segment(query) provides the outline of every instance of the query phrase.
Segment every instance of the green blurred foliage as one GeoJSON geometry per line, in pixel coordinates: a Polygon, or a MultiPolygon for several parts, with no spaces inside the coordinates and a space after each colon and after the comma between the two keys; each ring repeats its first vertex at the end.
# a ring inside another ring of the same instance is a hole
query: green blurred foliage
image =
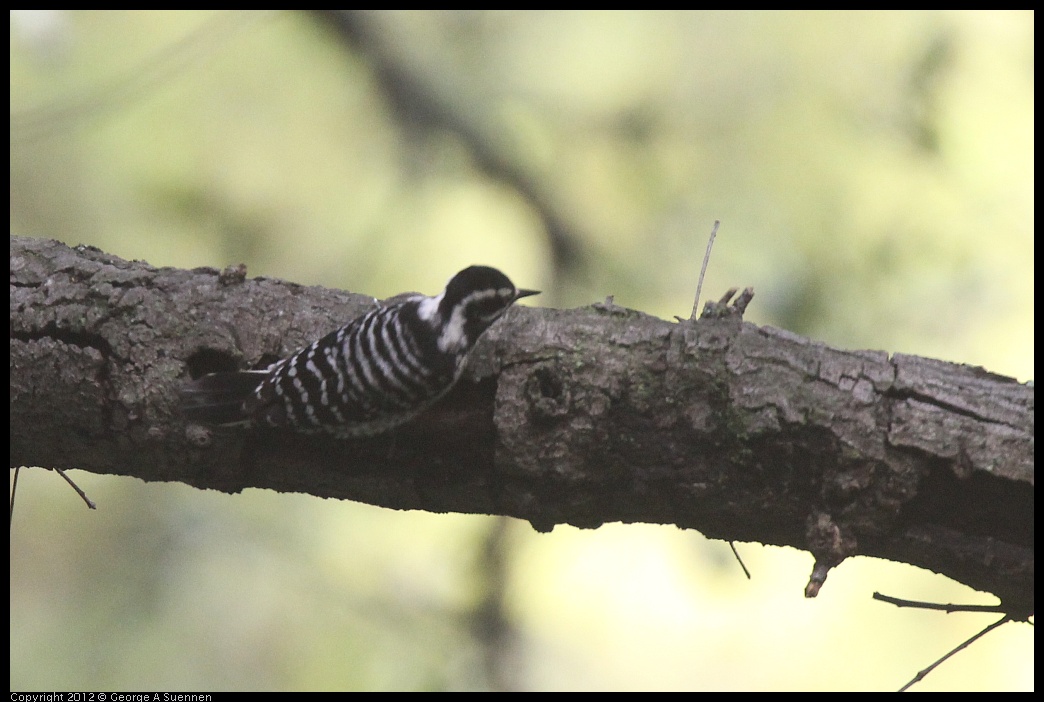
{"type": "MultiPolygon", "coordinates": [[[[497,139],[496,147],[541,184],[546,203],[567,220],[583,257],[560,276],[534,203],[477,166],[473,150],[452,131],[419,129],[392,110],[368,55],[342,45],[311,14],[129,11],[14,11],[11,26],[11,230],[179,267],[247,262],[251,273],[387,296],[406,290],[436,292],[452,273],[471,262],[500,266],[520,285],[545,289],[539,305],[574,306],[605,298],[662,316],[688,315],[707,235],[715,218],[723,220],[703,295],[752,284],[758,292],[747,316],[847,348],[880,348],[976,364],[1023,379],[1033,378],[1033,13],[1020,11],[788,12],[384,12],[370,16],[419,76],[497,139]]],[[[986,621],[891,611],[867,598],[874,589],[912,598],[967,601],[976,595],[941,578],[879,561],[845,563],[813,602],[800,599],[811,557],[779,549],[743,548],[756,580],[743,581],[725,546],[677,529],[631,525],[537,536],[523,523],[506,528],[500,676],[493,675],[474,617],[492,582],[484,554],[492,521],[477,517],[417,514],[254,491],[236,498],[106,477],[80,476],[102,513],[86,513],[58,477],[33,470],[22,489],[12,535],[11,689],[481,689],[509,684],[528,689],[893,689],[986,621]]],[[[922,682],[921,689],[1030,689],[1033,635],[1008,625],[922,682]]]]}

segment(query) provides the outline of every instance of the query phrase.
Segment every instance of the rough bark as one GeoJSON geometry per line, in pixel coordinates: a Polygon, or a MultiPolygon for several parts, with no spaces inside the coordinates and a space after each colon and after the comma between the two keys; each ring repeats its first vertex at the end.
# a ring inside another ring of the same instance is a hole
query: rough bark
{"type": "Polygon", "coordinates": [[[413,424],[381,437],[351,442],[271,431],[219,430],[186,424],[178,410],[179,388],[187,378],[216,370],[263,366],[363,312],[374,300],[365,296],[243,275],[241,270],[155,268],[85,247],[71,248],[52,240],[11,239],[11,464],[80,469],[234,492],[251,486],[362,501],[393,508],[509,515],[528,520],[541,531],[563,522],[590,529],[610,521],[670,523],[718,538],[793,546],[811,551],[823,570],[852,555],[870,555],[919,565],[999,596],[1010,610],[1026,614],[1033,609],[1033,386],[972,367],[877,351],[842,351],[729,315],[676,324],[607,303],[569,310],[515,308],[483,338],[458,389],[413,424]]]}

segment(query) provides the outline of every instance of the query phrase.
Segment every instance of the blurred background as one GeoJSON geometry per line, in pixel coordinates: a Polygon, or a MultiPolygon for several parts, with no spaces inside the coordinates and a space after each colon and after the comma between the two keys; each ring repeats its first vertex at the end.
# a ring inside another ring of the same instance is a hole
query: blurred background
{"type": "MultiPolygon", "coordinates": [[[[1025,381],[1033,378],[1034,17],[1032,12],[390,12],[338,15],[305,12],[11,11],[11,232],[89,245],[161,267],[248,265],[250,273],[386,297],[410,289],[434,294],[460,268],[476,262],[501,267],[519,286],[543,289],[538,306],[578,307],[606,298],[668,319],[689,314],[707,236],[716,218],[722,222],[704,289],[705,300],[733,286],[756,288],[747,320],[782,327],[838,347],[883,349],[978,365],[1025,381]]],[[[233,496],[115,477],[71,473],[100,507],[92,513],[56,474],[32,469],[21,474],[11,537],[11,690],[467,689],[894,689],[996,616],[905,611],[869,599],[874,590],[914,600],[993,604],[995,600],[925,570],[869,559],[851,559],[832,573],[817,600],[802,597],[813,559],[803,551],[738,544],[754,580],[745,579],[725,544],[665,525],[608,525],[590,532],[562,526],[543,536],[515,519],[407,512],[256,490],[233,496]]],[[[1008,624],[961,652],[916,687],[922,690],[1027,690],[1033,687],[1033,637],[1029,626],[1008,624]]]]}

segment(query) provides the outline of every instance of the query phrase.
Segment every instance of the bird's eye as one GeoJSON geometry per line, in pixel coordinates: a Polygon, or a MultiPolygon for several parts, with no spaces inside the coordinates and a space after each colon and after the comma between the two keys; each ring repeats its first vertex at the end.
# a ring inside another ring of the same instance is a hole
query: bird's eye
{"type": "Polygon", "coordinates": [[[481,319],[491,319],[497,317],[503,311],[504,307],[502,301],[496,298],[490,298],[473,305],[472,309],[475,317],[481,319]]]}

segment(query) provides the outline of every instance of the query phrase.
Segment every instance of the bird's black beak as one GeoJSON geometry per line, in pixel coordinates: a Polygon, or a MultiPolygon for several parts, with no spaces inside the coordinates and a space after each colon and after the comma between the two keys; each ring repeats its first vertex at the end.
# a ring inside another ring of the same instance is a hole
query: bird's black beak
{"type": "Polygon", "coordinates": [[[539,294],[542,291],[523,289],[521,289],[516,292],[515,301],[516,301],[522,298],[539,294]]]}

